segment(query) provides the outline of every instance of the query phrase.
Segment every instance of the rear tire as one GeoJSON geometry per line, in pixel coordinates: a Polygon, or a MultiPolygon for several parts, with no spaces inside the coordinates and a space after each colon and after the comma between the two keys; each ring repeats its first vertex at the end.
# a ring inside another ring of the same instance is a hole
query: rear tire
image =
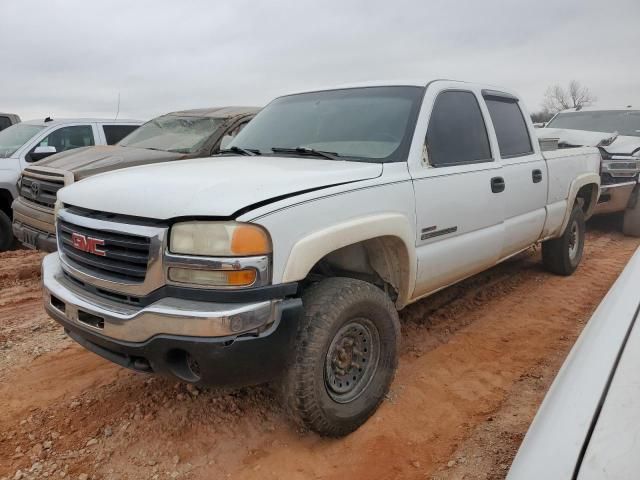
{"type": "Polygon", "coordinates": [[[299,424],[324,436],[338,437],[346,435],[357,429],[375,412],[387,393],[394,376],[398,360],[400,329],[397,311],[388,296],[376,286],[363,281],[346,278],[329,278],[311,287],[302,296],[304,311],[298,328],[295,355],[282,383],[287,408],[299,424]]]}
{"type": "Polygon", "coordinates": [[[9,217],[4,212],[0,211],[0,252],[6,251],[12,249],[15,244],[15,239],[13,235],[12,227],[12,223],[9,217]]]}
{"type": "Polygon", "coordinates": [[[623,233],[628,236],[636,237],[640,237],[640,201],[638,187],[636,187],[636,190],[630,201],[630,206],[624,211],[623,233]]]}
{"type": "Polygon", "coordinates": [[[582,257],[586,230],[584,213],[581,207],[576,204],[574,206],[567,225],[564,232],[561,237],[549,240],[542,244],[542,253],[543,263],[546,269],[553,273],[566,276],[570,275],[577,269],[582,257]]]}

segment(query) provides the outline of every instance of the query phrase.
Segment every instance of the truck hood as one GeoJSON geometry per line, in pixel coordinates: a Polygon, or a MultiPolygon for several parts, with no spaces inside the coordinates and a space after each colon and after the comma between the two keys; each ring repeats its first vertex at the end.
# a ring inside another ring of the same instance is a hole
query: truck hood
{"type": "Polygon", "coordinates": [[[262,156],[250,157],[225,156],[186,160],[178,162],[138,167],[95,176],[61,189],[57,196],[63,203],[98,211],[162,220],[180,217],[231,217],[240,210],[280,198],[335,185],[365,180],[381,176],[383,164],[326,160],[322,159],[262,156]]]}
{"type": "Polygon", "coordinates": [[[36,166],[43,166],[72,172],[76,181],[100,173],[117,169],[148,164],[165,162],[189,157],[185,154],[138,148],[113,146],[102,146],[84,147],[63,152],[44,159],[34,164],[36,166]]]}
{"type": "MultiPolygon", "coordinates": [[[[602,132],[595,132],[580,130],[549,128],[536,129],[537,136],[540,138],[559,138],[559,145],[570,146],[597,146],[613,137],[612,133],[602,132]]],[[[606,151],[610,154],[630,155],[640,149],[640,137],[630,136],[618,136],[611,143],[602,147],[606,151]]]]}

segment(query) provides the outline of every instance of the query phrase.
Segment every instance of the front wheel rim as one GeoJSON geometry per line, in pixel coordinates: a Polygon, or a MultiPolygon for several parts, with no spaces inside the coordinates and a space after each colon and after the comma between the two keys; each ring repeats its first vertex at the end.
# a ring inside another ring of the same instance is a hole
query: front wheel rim
{"type": "Polygon", "coordinates": [[[368,386],[374,377],[378,367],[381,349],[380,337],[377,327],[367,318],[357,318],[348,322],[338,330],[328,349],[325,361],[325,387],[329,396],[338,403],[348,403],[358,398],[368,386]]]}

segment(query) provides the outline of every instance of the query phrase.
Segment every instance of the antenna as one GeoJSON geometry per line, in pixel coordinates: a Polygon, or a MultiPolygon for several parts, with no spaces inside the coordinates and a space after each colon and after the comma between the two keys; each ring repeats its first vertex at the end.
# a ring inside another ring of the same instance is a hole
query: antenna
{"type": "Polygon", "coordinates": [[[117,109],[117,111],[114,120],[118,120],[117,119],[119,115],[120,105],[120,92],[118,92],[117,109]]]}

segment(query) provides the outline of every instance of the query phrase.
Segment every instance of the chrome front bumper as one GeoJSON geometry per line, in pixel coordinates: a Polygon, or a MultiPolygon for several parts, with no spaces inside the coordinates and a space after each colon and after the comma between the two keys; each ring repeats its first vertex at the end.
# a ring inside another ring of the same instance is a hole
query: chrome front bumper
{"type": "Polygon", "coordinates": [[[129,342],[144,342],[157,335],[172,335],[188,337],[220,337],[239,336],[246,333],[260,331],[280,319],[282,312],[281,300],[270,300],[248,303],[216,303],[168,297],[142,308],[110,300],[83,290],[66,278],[56,252],[43,258],[42,273],[45,308],[52,317],[61,318],[87,332],[118,340],[129,342]]]}
{"type": "Polygon", "coordinates": [[[605,214],[624,211],[626,209],[637,183],[634,179],[633,181],[615,184],[609,184],[601,185],[600,193],[600,197],[593,213],[594,215],[605,214]]]}

